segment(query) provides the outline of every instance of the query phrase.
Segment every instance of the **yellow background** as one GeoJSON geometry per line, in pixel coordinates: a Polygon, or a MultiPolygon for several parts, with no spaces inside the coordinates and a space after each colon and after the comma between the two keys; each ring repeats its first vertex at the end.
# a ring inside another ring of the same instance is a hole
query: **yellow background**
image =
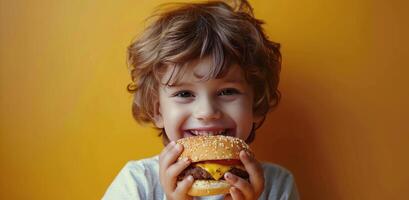
{"type": "MultiPolygon", "coordinates": [[[[295,175],[302,199],[404,199],[409,197],[409,134],[408,121],[409,81],[408,4],[403,1],[341,0],[312,1],[302,0],[252,0],[256,15],[267,23],[265,27],[271,39],[282,43],[283,61],[282,77],[280,87],[283,94],[282,104],[272,113],[259,133],[253,146],[259,159],[279,163],[292,171],[295,175]]],[[[132,39],[145,25],[143,19],[149,16],[153,8],[163,2],[158,0],[121,1],[91,0],[57,1],[1,0],[0,9],[0,93],[0,199],[99,199],[119,171],[128,160],[144,158],[159,153],[162,147],[160,140],[149,126],[141,128],[131,117],[131,95],[126,92],[126,85],[130,80],[125,61],[125,49],[132,39]]]]}

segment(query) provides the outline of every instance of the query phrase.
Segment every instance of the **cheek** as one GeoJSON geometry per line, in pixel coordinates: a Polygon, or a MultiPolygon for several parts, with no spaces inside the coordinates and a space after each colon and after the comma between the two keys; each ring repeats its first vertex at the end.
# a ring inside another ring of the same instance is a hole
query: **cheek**
{"type": "Polygon", "coordinates": [[[252,101],[247,98],[241,98],[243,99],[239,99],[233,103],[227,106],[230,111],[233,115],[236,115],[237,119],[240,119],[241,121],[245,121],[249,120],[252,121],[253,112],[252,107],[252,101]]]}
{"type": "Polygon", "coordinates": [[[183,133],[180,131],[183,124],[186,121],[188,114],[185,109],[184,109],[179,106],[173,105],[171,105],[165,109],[163,109],[163,114],[164,126],[166,133],[170,140],[175,140],[179,139],[183,137],[183,133]]]}
{"type": "Polygon", "coordinates": [[[233,120],[237,127],[236,127],[238,132],[236,136],[241,138],[243,139],[247,139],[248,135],[249,135],[252,128],[253,122],[253,117],[252,102],[246,99],[243,99],[243,100],[235,102],[234,104],[231,104],[225,107],[228,114],[232,120],[233,120]]]}
{"type": "Polygon", "coordinates": [[[250,110],[249,112],[243,113],[238,114],[235,121],[236,121],[237,125],[237,126],[239,130],[238,134],[244,135],[249,134],[252,128],[253,124],[253,119],[252,115],[247,114],[252,112],[250,110]]]}

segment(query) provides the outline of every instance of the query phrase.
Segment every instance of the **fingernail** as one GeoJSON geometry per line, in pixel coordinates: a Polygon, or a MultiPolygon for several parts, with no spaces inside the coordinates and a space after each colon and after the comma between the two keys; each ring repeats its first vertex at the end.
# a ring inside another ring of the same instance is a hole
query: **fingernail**
{"type": "Polygon", "coordinates": [[[190,161],[188,157],[184,157],[186,158],[183,158],[183,161],[186,163],[190,163],[190,161]]]}
{"type": "Polygon", "coordinates": [[[179,144],[176,144],[176,148],[179,152],[182,148],[181,144],[177,143],[179,144]]]}
{"type": "Polygon", "coordinates": [[[235,180],[235,177],[229,172],[225,174],[225,177],[226,179],[235,180]]]}
{"type": "Polygon", "coordinates": [[[190,182],[194,180],[194,179],[192,175],[189,175],[187,178],[189,182],[190,180],[190,182]]]}
{"type": "Polygon", "coordinates": [[[246,151],[243,150],[242,156],[243,158],[248,160],[248,158],[249,160],[251,156],[250,152],[246,151]]]}
{"type": "Polygon", "coordinates": [[[242,150],[240,153],[242,158],[243,158],[247,159],[248,157],[248,153],[247,155],[246,151],[242,150]]]}
{"type": "Polygon", "coordinates": [[[171,141],[170,144],[172,146],[176,145],[175,144],[175,141],[171,141]]]}

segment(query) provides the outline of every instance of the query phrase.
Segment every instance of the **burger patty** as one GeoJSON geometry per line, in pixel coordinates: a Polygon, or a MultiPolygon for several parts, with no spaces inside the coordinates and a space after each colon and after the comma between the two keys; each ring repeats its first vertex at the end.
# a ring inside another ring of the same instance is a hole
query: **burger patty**
{"type": "MultiPolygon", "coordinates": [[[[205,170],[200,167],[193,166],[191,165],[183,171],[182,172],[178,177],[178,181],[180,181],[184,178],[189,175],[192,175],[195,180],[214,180],[214,178],[205,170]]],[[[241,169],[233,167],[233,168],[229,170],[229,172],[244,179],[248,179],[249,178],[249,174],[245,171],[241,169]]],[[[220,179],[224,179],[224,177],[223,177],[220,179]]]]}

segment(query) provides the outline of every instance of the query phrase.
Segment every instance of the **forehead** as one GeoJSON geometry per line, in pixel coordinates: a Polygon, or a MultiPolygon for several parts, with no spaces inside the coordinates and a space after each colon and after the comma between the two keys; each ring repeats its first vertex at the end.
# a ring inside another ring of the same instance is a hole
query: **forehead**
{"type": "Polygon", "coordinates": [[[214,74],[214,70],[217,70],[213,63],[211,58],[207,57],[206,58],[193,60],[194,61],[189,62],[182,66],[168,65],[165,66],[166,68],[161,79],[162,84],[169,85],[173,85],[177,84],[181,81],[186,82],[191,82],[206,81],[210,79],[227,79],[237,81],[244,81],[245,79],[243,71],[240,66],[236,64],[232,64],[221,70],[218,74],[214,74]]]}

